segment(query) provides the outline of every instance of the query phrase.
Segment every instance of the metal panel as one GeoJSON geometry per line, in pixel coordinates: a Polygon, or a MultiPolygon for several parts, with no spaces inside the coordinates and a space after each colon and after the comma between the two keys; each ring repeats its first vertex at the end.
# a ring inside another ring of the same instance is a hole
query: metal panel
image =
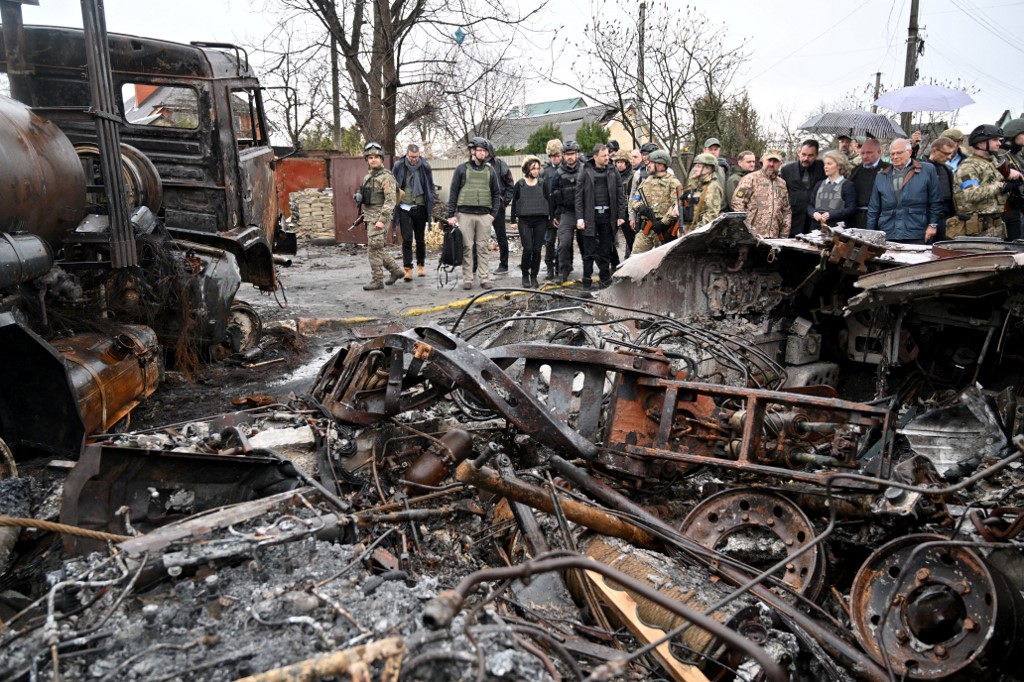
{"type": "Polygon", "coordinates": [[[289,198],[291,193],[309,188],[319,189],[328,187],[328,175],[327,168],[329,160],[324,158],[302,158],[295,157],[280,160],[277,167],[278,202],[282,212],[286,217],[291,217],[289,198]]]}

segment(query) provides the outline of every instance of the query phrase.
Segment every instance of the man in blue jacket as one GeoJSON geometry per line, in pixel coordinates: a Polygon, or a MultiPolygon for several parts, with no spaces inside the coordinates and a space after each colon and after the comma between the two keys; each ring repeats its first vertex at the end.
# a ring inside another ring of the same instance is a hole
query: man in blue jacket
{"type": "Polygon", "coordinates": [[[867,229],[885,231],[887,241],[912,244],[927,244],[936,236],[943,214],[942,195],[937,175],[932,165],[912,159],[912,146],[910,140],[897,138],[890,145],[891,167],[881,170],[876,177],[868,207],[867,229]]]}
{"type": "Polygon", "coordinates": [[[397,161],[393,169],[393,173],[398,186],[404,192],[401,202],[396,206],[394,220],[400,227],[402,238],[402,250],[405,281],[411,281],[413,260],[413,237],[416,242],[416,262],[418,269],[418,276],[425,277],[425,226],[431,220],[435,198],[435,192],[431,168],[427,161],[420,157],[420,149],[416,144],[409,144],[406,155],[397,161]]]}

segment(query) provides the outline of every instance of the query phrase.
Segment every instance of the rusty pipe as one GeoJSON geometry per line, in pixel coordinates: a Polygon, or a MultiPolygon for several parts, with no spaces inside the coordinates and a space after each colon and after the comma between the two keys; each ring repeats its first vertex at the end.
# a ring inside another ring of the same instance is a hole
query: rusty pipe
{"type": "MultiPolygon", "coordinates": [[[[497,471],[488,467],[476,467],[473,462],[467,460],[461,463],[455,471],[457,480],[505,497],[514,502],[518,502],[549,513],[554,513],[554,506],[547,491],[516,478],[503,476],[497,471]]],[[[655,536],[644,530],[607,512],[571,499],[561,501],[562,510],[567,518],[601,534],[617,537],[642,547],[657,549],[662,546],[655,536]]]]}

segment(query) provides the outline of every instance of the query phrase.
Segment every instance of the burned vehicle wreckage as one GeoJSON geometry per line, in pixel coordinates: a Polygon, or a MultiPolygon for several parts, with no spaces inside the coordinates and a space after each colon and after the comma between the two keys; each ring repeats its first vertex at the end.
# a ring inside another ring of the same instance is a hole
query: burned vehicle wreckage
{"type": "Polygon", "coordinates": [[[133,432],[125,417],[157,387],[162,363],[245,349],[259,318],[233,298],[243,281],[274,291],[273,243],[281,240],[258,88],[241,54],[220,46],[182,46],[116,35],[91,44],[89,31],[11,26],[4,1],[4,64],[17,99],[0,101],[5,160],[0,201],[3,377],[0,399],[0,679],[174,680],[441,679],[903,680],[1021,679],[1024,567],[1021,559],[1024,343],[1024,256],[1009,245],[967,239],[925,248],[887,243],[879,234],[838,228],[790,239],[760,239],[736,213],[622,264],[609,288],[589,297],[571,290],[487,292],[448,319],[407,329],[394,323],[357,329],[300,396],[133,432]],[[108,113],[93,99],[84,65],[94,53],[109,59],[108,113]],[[168,107],[137,106],[162,89],[168,107]]]}

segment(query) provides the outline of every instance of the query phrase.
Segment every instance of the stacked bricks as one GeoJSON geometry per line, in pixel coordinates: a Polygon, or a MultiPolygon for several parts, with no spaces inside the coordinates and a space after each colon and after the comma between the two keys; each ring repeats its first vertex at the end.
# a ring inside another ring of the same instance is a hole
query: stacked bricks
{"type": "Polygon", "coordinates": [[[289,199],[293,228],[300,236],[312,238],[334,238],[334,224],[333,193],[331,189],[305,189],[290,194],[289,199]]]}

